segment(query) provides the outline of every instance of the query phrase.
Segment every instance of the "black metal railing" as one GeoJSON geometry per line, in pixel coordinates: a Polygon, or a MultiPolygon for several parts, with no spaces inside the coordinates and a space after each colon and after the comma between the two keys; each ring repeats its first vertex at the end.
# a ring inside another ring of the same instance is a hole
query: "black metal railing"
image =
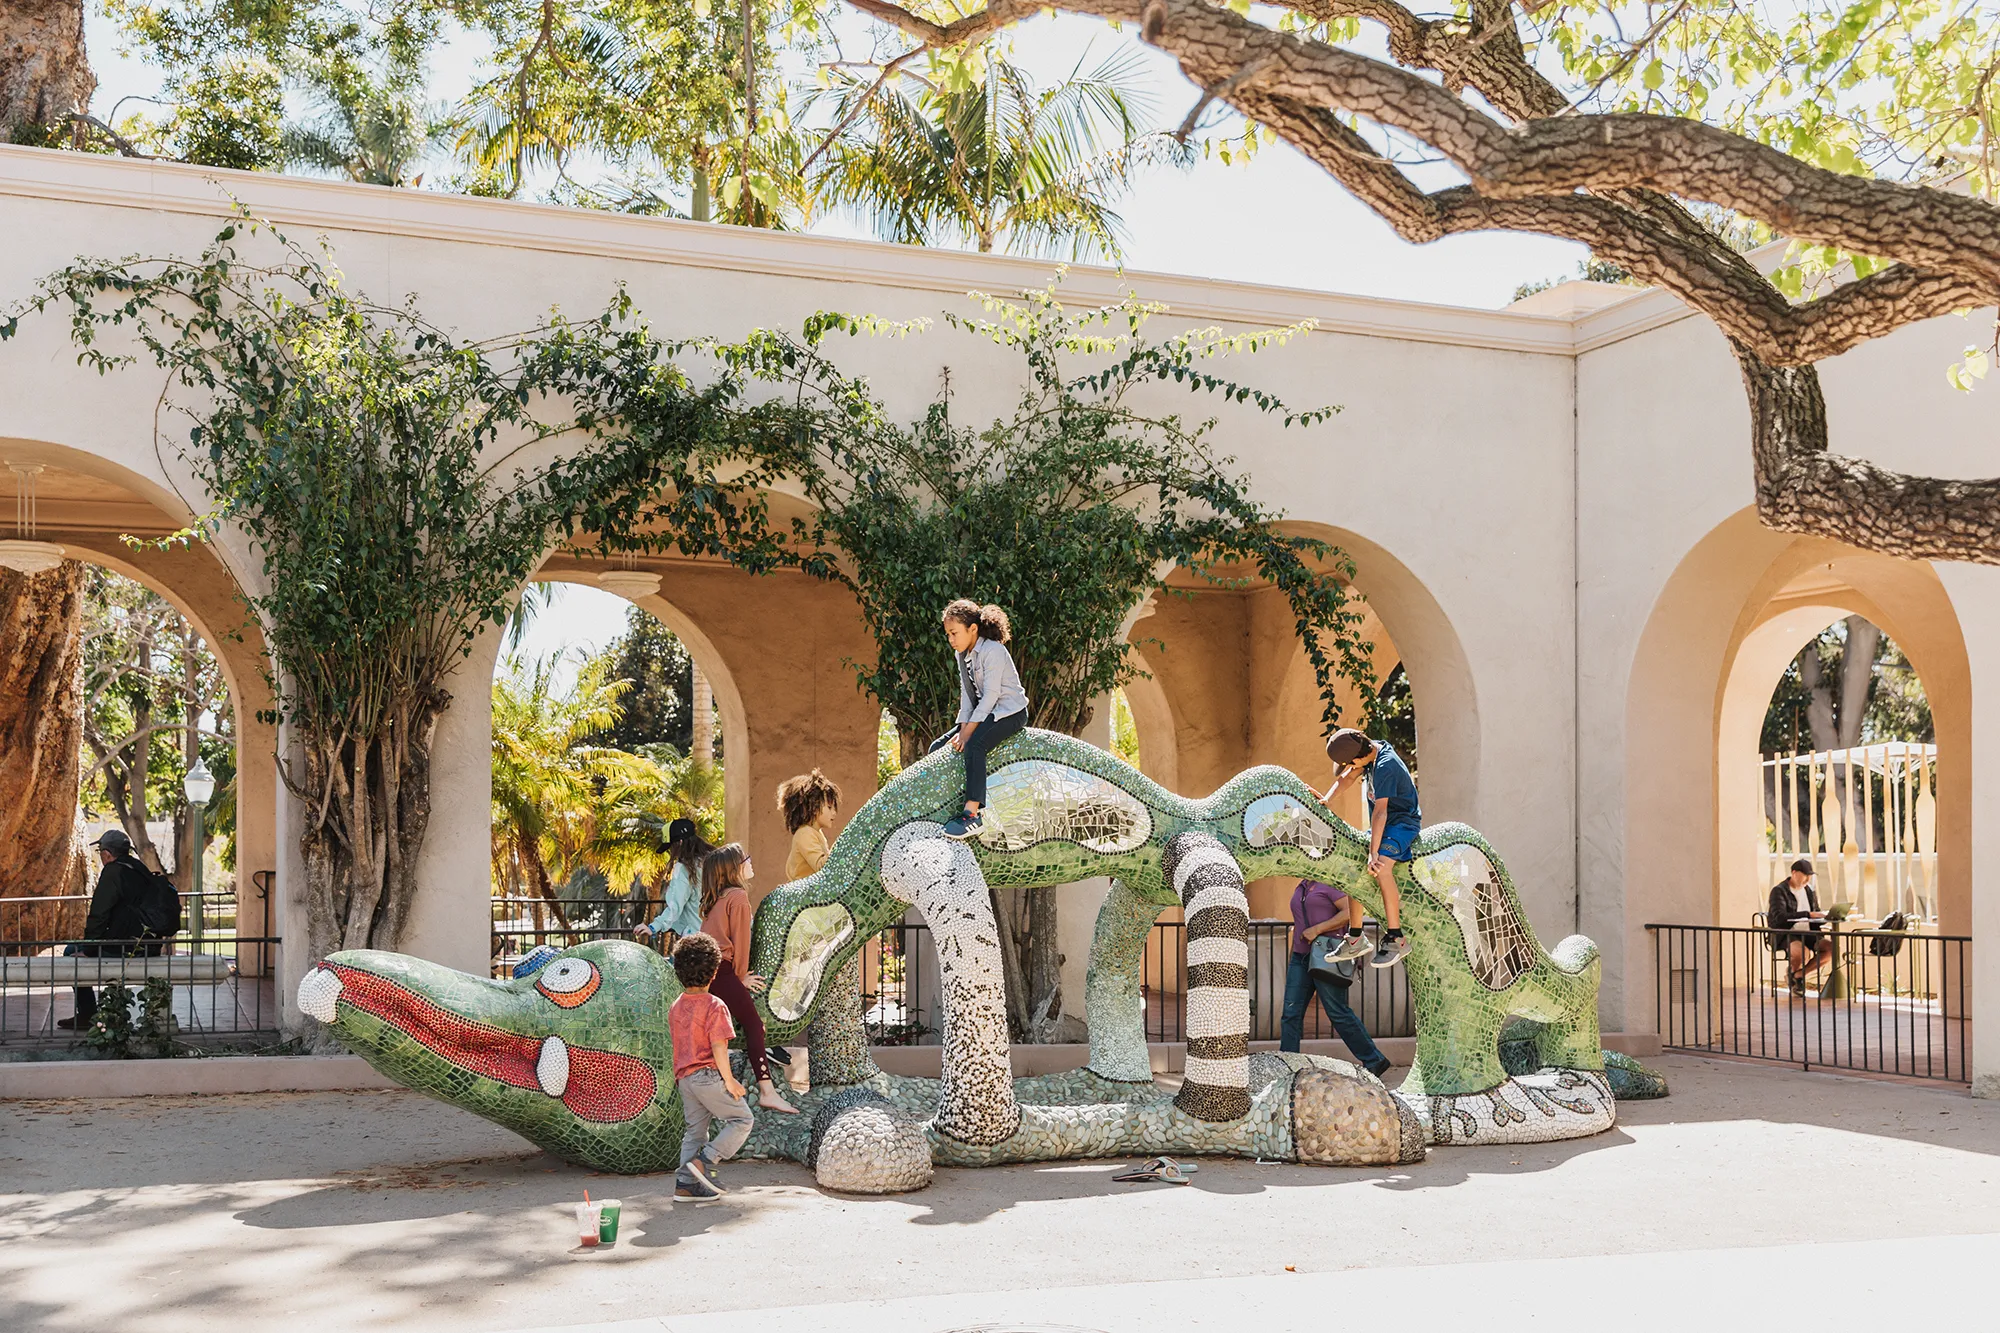
{"type": "MultiPolygon", "coordinates": [[[[655,898],[554,900],[529,896],[492,898],[491,976],[509,976],[514,965],[535,948],[545,944],[564,950],[593,939],[633,938],[635,927],[649,922],[663,909],[663,901],[655,898]]],[[[657,949],[665,943],[657,935],[649,942],[657,949]]]]}
{"type": "MultiPolygon", "coordinates": [[[[1154,925],[1146,953],[1142,985],[1147,1001],[1147,1034],[1150,1042],[1185,1042],[1186,975],[1185,923],[1160,921],[1154,925]]],[[[1251,1039],[1258,1041],[1278,1041],[1291,949],[1291,921],[1280,919],[1261,919],[1250,922],[1248,979],[1251,1005],[1251,1039]]],[[[1348,1001],[1374,1037],[1406,1037],[1414,1033],[1406,971],[1401,967],[1376,970],[1363,962],[1348,992],[1348,1001]]],[[[1338,1038],[1315,995],[1309,993],[1301,1033],[1306,1040],[1338,1038]]]]}
{"type": "Polygon", "coordinates": [[[1793,983],[1788,956],[1772,944],[1786,937],[1758,928],[1649,924],[1655,943],[1657,1023],[1664,1047],[1822,1068],[1958,1082],[1970,1080],[1970,937],[1832,926],[1824,935],[1832,947],[1830,959],[1793,983]]]}
{"type": "Polygon", "coordinates": [[[122,988],[127,995],[129,1023],[107,1023],[93,1041],[112,1055],[166,1055],[184,1047],[268,1045],[280,1036],[280,1015],[270,967],[281,941],[262,920],[242,921],[233,890],[182,893],[183,929],[174,939],[135,942],[81,940],[90,899],[86,894],[0,899],[0,1051],[90,1045],[88,1025],[75,1022],[86,989],[101,1009],[122,988]]]}

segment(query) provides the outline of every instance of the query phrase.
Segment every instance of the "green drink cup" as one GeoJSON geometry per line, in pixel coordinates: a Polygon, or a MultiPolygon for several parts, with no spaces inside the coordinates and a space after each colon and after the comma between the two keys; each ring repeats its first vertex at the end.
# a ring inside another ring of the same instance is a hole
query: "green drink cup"
{"type": "Polygon", "coordinates": [[[620,1200],[605,1200],[598,1204],[599,1213],[598,1234],[599,1241],[604,1244],[616,1243],[617,1238],[621,1207],[620,1200]]]}

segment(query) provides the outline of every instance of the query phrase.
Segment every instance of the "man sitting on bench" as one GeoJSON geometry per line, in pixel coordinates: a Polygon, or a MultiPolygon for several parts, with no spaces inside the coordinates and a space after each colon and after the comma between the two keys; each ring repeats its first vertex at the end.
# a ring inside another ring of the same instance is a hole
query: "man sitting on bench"
{"type": "MultiPolygon", "coordinates": [[[[87,943],[71,944],[64,949],[65,956],[159,956],[165,947],[162,939],[141,939],[148,934],[144,911],[154,888],[154,875],[133,853],[128,835],[115,829],[104,832],[95,844],[102,864],[83,934],[87,943]]],[[[80,1031],[90,1027],[98,1005],[94,988],[80,985],[75,991],[74,1017],[57,1020],[56,1027],[80,1031]]]]}

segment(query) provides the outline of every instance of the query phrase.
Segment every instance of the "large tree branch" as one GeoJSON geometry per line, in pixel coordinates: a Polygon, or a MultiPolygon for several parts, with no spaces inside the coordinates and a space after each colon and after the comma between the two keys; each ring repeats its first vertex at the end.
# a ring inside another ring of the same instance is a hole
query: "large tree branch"
{"type": "Polygon", "coordinates": [[[2000,564],[2000,481],[1927,478],[1890,471],[1868,461],[1834,454],[1827,449],[1827,415],[1815,366],[1769,366],[1739,344],[1736,349],[1751,407],[1756,500],[1761,521],[1777,530],[1816,535],[1907,559],[1967,560],[2000,564]]]}
{"type": "MultiPolygon", "coordinates": [[[[1757,503],[1762,521],[1781,530],[1817,534],[1904,557],[2000,561],[2000,482],[1916,478],[1831,453],[1815,362],[1913,322],[2000,299],[2000,209],[1964,195],[1833,173],[1698,121],[1651,114],[1574,115],[1527,64],[1501,0],[1476,0],[1471,24],[1420,19],[1392,0],[1281,0],[1316,18],[1362,17],[1388,29],[1392,59],[1440,74],[1442,84],[1351,51],[1273,31],[1205,0],[1049,0],[1055,8],[1138,25],[1142,39],[1174,56],[1194,84],[1282,135],[1414,243],[1489,227],[1579,240],[1715,320],[1737,351],[1751,405],[1757,503]],[[1798,308],[1686,211],[1678,199],[1706,201],[1767,223],[1784,234],[1899,262],[1798,308]],[[1463,171],[1471,185],[1426,194],[1343,118],[1364,119],[1432,146],[1463,171]],[[1458,95],[1466,87],[1521,124],[1506,127],[1458,95]]],[[[933,46],[977,39],[1029,12],[1015,0],[942,26],[881,0],[850,2],[933,46]]]]}
{"type": "Polygon", "coordinates": [[[1436,71],[1453,94],[1469,87],[1504,114],[1520,122],[1560,114],[1571,105],[1562,92],[1527,61],[1509,0],[1475,0],[1470,23],[1457,19],[1424,19],[1393,0],[1280,0],[1286,8],[1322,22],[1351,17],[1376,23],[1386,30],[1391,59],[1405,68],[1436,71]]]}
{"type": "Polygon", "coordinates": [[[1459,160],[1481,193],[1504,197],[1540,196],[1571,191],[1641,187],[1716,204],[1765,222],[1783,234],[1903,262],[1920,269],[1960,274],[1988,300],[2000,299],[2000,209],[1982,200],[1933,188],[1840,174],[1810,165],[1777,150],[1698,121],[1650,114],[1614,114],[1533,122],[1516,133],[1501,152],[1459,160]]]}

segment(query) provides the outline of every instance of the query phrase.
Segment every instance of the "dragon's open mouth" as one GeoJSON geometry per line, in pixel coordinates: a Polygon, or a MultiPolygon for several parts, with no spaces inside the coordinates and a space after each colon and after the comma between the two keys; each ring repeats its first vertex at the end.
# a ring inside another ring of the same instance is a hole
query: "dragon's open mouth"
{"type": "Polygon", "coordinates": [[[654,1098],[658,1086],[652,1068],[640,1059],[620,1053],[570,1046],[557,1036],[529,1037],[462,1018],[422,996],[380,976],[342,964],[325,961],[300,982],[300,1005],[313,1017],[329,1024],[337,1016],[336,1003],[343,1003],[402,1032],[454,1066],[507,1085],[557,1098],[580,1119],[601,1123],[616,1123],[636,1118],[654,1098]]]}

